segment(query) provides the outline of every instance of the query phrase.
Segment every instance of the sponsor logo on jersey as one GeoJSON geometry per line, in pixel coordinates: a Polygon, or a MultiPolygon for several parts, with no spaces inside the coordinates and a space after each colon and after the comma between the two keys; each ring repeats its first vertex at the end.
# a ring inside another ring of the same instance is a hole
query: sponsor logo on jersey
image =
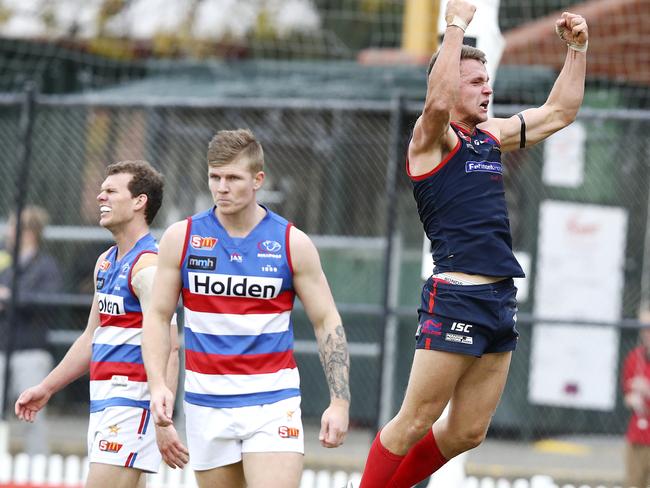
{"type": "Polygon", "coordinates": [[[454,342],[464,344],[473,344],[473,338],[471,337],[466,336],[457,334],[446,333],[445,337],[445,341],[454,342]]]}
{"type": "Polygon", "coordinates": [[[105,279],[104,277],[100,277],[102,278],[98,278],[96,284],[96,288],[97,290],[101,290],[102,289],[104,285],[105,279]]]}
{"type": "Polygon", "coordinates": [[[188,273],[189,289],[191,293],[204,295],[217,296],[247,297],[254,298],[272,299],[277,297],[281,290],[283,280],[280,278],[273,278],[253,276],[245,276],[207,273],[193,273],[188,273]]]}
{"type": "Polygon", "coordinates": [[[267,253],[261,253],[261,252],[257,254],[258,259],[259,258],[267,258],[278,259],[282,259],[282,255],[281,254],[267,253]]]}
{"type": "Polygon", "coordinates": [[[120,428],[117,423],[113,425],[111,425],[108,427],[109,431],[109,435],[116,436],[118,433],[120,429],[120,428]]]}
{"type": "Polygon", "coordinates": [[[122,375],[113,375],[111,379],[111,384],[114,386],[128,386],[128,376],[122,375]]]}
{"type": "Polygon", "coordinates": [[[502,165],[500,162],[484,161],[467,161],[465,164],[465,169],[466,173],[479,172],[484,172],[502,174],[502,165]]]}
{"type": "Polygon", "coordinates": [[[120,275],[117,277],[123,279],[127,278],[130,267],[130,264],[128,263],[124,265],[123,266],[120,271],[120,275]]]}
{"type": "Polygon", "coordinates": [[[258,249],[263,252],[267,252],[276,253],[282,249],[282,247],[280,243],[276,241],[272,240],[266,240],[258,243],[258,249]]]}
{"type": "Polygon", "coordinates": [[[280,426],[278,429],[278,433],[281,438],[298,438],[300,434],[300,429],[296,427],[280,426]]]}
{"type": "Polygon", "coordinates": [[[111,452],[115,453],[119,452],[123,445],[119,443],[103,439],[99,441],[99,449],[102,451],[111,452]]]}
{"type": "Polygon", "coordinates": [[[187,265],[187,269],[212,271],[216,269],[217,261],[216,257],[210,256],[203,256],[189,255],[187,265]]]}
{"type": "Polygon", "coordinates": [[[97,293],[99,309],[99,312],[104,314],[111,315],[125,315],[124,302],[124,298],[120,296],[112,295],[101,293],[97,293]]]}
{"type": "Polygon", "coordinates": [[[282,245],[278,242],[273,240],[266,240],[264,241],[260,241],[257,246],[259,251],[256,257],[265,258],[281,259],[282,255],[278,253],[282,249],[282,245]]]}
{"type": "Polygon", "coordinates": [[[191,235],[190,240],[190,244],[193,248],[198,249],[208,249],[212,250],[218,241],[218,239],[214,237],[205,237],[198,235],[191,235]]]}
{"type": "Polygon", "coordinates": [[[111,264],[111,262],[105,259],[104,259],[100,265],[99,268],[100,271],[105,272],[110,268],[111,264]]]}
{"type": "Polygon", "coordinates": [[[236,252],[232,252],[234,253],[230,254],[230,262],[234,262],[241,263],[243,262],[243,257],[240,253],[236,252]]]}

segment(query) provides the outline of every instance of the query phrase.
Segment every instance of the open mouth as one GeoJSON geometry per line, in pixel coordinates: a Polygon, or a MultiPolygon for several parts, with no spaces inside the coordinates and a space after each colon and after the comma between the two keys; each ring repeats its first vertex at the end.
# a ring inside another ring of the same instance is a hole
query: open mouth
{"type": "Polygon", "coordinates": [[[99,211],[100,209],[100,214],[103,215],[111,211],[111,208],[107,206],[100,206],[99,211]]]}
{"type": "Polygon", "coordinates": [[[482,103],[481,102],[480,106],[482,109],[487,110],[489,103],[489,101],[486,101],[482,103]]]}

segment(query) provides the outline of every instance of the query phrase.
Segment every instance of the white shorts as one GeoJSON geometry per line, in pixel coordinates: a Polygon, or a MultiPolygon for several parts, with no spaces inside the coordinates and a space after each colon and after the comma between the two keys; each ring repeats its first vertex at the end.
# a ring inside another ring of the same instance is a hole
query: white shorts
{"type": "Polygon", "coordinates": [[[156,442],[155,429],[149,410],[135,407],[111,407],[90,414],[88,433],[88,457],[90,462],[135,468],[147,472],[157,472],[160,466],[162,458],[156,442]]]}
{"type": "Polygon", "coordinates": [[[236,463],[242,460],[242,453],[259,452],[293,452],[304,453],[304,435],[301,418],[300,397],[296,396],[270,404],[232,408],[217,408],[201,406],[184,402],[186,421],[186,433],[192,469],[199,471],[211,469],[236,463]]]}

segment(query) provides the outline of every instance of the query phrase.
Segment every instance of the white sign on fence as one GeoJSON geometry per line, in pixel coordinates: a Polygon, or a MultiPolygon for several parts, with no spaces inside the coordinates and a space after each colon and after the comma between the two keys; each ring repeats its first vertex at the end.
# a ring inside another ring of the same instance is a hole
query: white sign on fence
{"type": "Polygon", "coordinates": [[[557,406],[609,410],[615,407],[619,336],[617,328],[606,326],[587,327],[571,324],[571,320],[582,321],[611,322],[620,319],[624,281],[624,265],[627,229],[627,212],[622,208],[557,201],[545,201],[540,208],[540,233],[538,239],[538,256],[536,269],[534,314],[539,317],[567,321],[564,325],[536,324],[533,336],[529,396],[530,402],[557,406]]]}

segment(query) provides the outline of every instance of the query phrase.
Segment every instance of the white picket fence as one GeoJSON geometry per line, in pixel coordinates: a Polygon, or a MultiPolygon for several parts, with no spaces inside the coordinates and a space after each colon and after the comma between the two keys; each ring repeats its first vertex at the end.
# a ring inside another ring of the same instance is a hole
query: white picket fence
{"type": "MultiPolygon", "coordinates": [[[[592,486],[583,484],[579,485],[567,484],[559,485],[554,482],[552,478],[548,476],[539,475],[528,479],[518,479],[514,481],[510,481],[505,479],[500,479],[484,478],[480,480],[473,477],[468,477],[459,488],[606,488],[605,486],[599,485],[592,486]]],[[[622,488],[617,486],[615,488],[622,488]]]]}
{"type": "MultiPolygon", "coordinates": [[[[51,455],[51,456],[38,455],[31,457],[26,454],[20,454],[13,456],[6,454],[0,454],[0,488],[19,486],[58,487],[81,488],[87,475],[88,467],[87,458],[72,456],[51,455]]],[[[361,473],[357,473],[304,470],[300,488],[342,488],[351,480],[357,487],[361,477],[361,473]]],[[[157,474],[148,475],[147,482],[147,488],[196,488],[197,486],[192,470],[188,468],[182,470],[178,469],[172,469],[164,465],[157,474]]]]}
{"type": "MultiPolygon", "coordinates": [[[[0,454],[0,488],[27,487],[31,486],[65,488],[82,488],[87,474],[88,465],[87,459],[76,456],[65,457],[58,455],[45,456],[41,455],[30,457],[26,454],[11,456],[7,454],[0,454]]],[[[490,478],[460,477],[455,473],[453,477],[443,471],[435,476],[429,486],[449,488],[606,488],[602,486],[574,485],[558,485],[548,476],[535,476],[530,479],[518,479],[514,481],[490,478]]],[[[350,480],[357,487],[361,477],[359,472],[351,473],[340,471],[304,470],[300,488],[343,488],[350,480]]],[[[197,486],[193,473],[190,469],[176,470],[164,466],[158,473],[147,477],[147,488],[196,488],[197,486]]]]}

